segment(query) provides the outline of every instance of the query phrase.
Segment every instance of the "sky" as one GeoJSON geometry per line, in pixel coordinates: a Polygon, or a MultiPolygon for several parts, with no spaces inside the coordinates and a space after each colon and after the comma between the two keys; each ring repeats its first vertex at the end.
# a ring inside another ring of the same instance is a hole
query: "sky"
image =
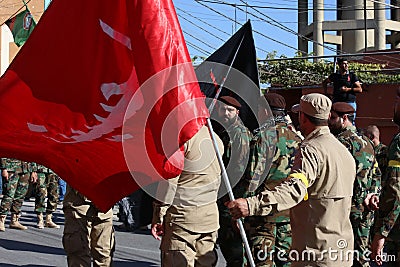
{"type": "MultiPolygon", "coordinates": [[[[278,1],[270,0],[251,0],[247,1],[233,0],[173,0],[191,57],[196,56],[208,56],[224,43],[245,22],[250,18],[252,24],[257,56],[260,59],[265,59],[268,52],[276,51],[278,56],[283,55],[290,57],[295,56],[297,45],[297,36],[289,31],[291,30],[297,33],[297,0],[282,0],[278,1]],[[248,6],[246,11],[246,2],[248,6]],[[282,28],[288,28],[286,31],[282,28]],[[236,9],[234,4],[237,4],[236,9]]],[[[336,1],[324,0],[324,8],[336,8],[336,1]]],[[[325,18],[336,15],[334,11],[325,11],[325,18]]],[[[312,9],[312,1],[309,0],[309,8],[312,9]]],[[[312,19],[312,12],[310,12],[309,19],[312,19]]],[[[309,51],[313,50],[310,46],[309,51]]]]}
{"type": "MultiPolygon", "coordinates": [[[[208,56],[224,43],[247,19],[251,20],[258,59],[265,59],[268,52],[276,51],[278,57],[282,55],[289,57],[294,57],[296,52],[297,44],[297,36],[289,31],[293,31],[297,34],[297,0],[281,0],[279,1],[271,0],[173,0],[191,57],[198,56],[208,56]],[[246,11],[246,2],[248,6],[246,11]]],[[[336,0],[324,0],[324,10],[324,20],[334,20],[336,16],[336,0]]],[[[312,7],[313,1],[309,0],[308,6],[310,10],[309,13],[309,24],[312,20],[312,7]]],[[[335,54],[333,51],[325,49],[324,55],[331,55],[335,54]]],[[[312,52],[312,43],[309,41],[309,53],[312,52]]],[[[389,4],[389,0],[384,1],[389,4]]],[[[366,12],[374,12],[370,10],[366,12]]]]}

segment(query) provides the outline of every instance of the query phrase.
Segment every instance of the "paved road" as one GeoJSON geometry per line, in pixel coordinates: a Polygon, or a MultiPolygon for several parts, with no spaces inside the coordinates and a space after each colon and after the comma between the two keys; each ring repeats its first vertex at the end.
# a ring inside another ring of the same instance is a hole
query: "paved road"
{"type": "MultiPolygon", "coordinates": [[[[5,232],[0,232],[0,267],[12,267],[16,266],[43,267],[66,266],[66,257],[61,243],[64,219],[60,204],[57,210],[53,215],[53,218],[56,223],[61,225],[61,229],[50,229],[46,228],[41,230],[35,228],[36,222],[36,215],[33,211],[34,207],[34,202],[32,197],[31,201],[24,201],[23,212],[20,221],[30,228],[25,231],[10,229],[8,227],[10,216],[8,216],[6,221],[7,227],[5,232]]],[[[145,267],[153,267],[160,266],[159,255],[159,242],[151,237],[150,231],[144,231],[135,233],[116,230],[116,249],[114,257],[114,267],[126,267],[130,266],[145,267]]],[[[225,262],[219,252],[220,257],[217,267],[223,267],[225,262]]],[[[116,225],[120,223],[115,221],[116,225]]]]}

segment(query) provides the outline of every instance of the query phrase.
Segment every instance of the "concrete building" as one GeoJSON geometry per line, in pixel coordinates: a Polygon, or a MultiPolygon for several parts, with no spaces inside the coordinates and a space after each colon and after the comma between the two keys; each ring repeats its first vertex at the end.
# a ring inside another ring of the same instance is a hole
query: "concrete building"
{"type": "MultiPolygon", "coordinates": [[[[400,0],[390,0],[390,2],[383,0],[337,0],[336,5],[336,20],[324,20],[324,0],[313,0],[313,11],[312,22],[309,24],[308,0],[298,0],[298,33],[314,41],[313,48],[314,55],[321,56],[324,54],[324,48],[319,44],[331,44],[336,45],[337,49],[346,53],[358,53],[368,51],[400,48],[400,8],[400,0]]],[[[309,42],[306,38],[298,37],[298,49],[309,54],[308,47],[309,42]]]]}

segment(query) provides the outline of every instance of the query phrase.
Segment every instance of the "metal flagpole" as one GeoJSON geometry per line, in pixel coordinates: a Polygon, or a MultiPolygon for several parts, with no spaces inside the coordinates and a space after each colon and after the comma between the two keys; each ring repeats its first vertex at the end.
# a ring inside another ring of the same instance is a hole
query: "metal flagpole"
{"type": "MultiPolygon", "coordinates": [[[[223,181],[227,189],[229,197],[231,201],[235,200],[235,196],[233,194],[232,187],[227,174],[226,169],[223,162],[221,154],[219,150],[218,146],[212,126],[210,118],[207,118],[207,124],[213,144],[222,173],[223,181]]],[[[237,219],[237,222],[242,240],[244,244],[245,250],[251,267],[256,267],[250,248],[244,228],[243,223],[240,219],[237,219]]],[[[224,79],[218,89],[209,108],[209,113],[211,114],[215,106],[217,99],[220,94],[226,79],[224,79]]],[[[240,48],[244,38],[243,36],[241,41],[230,65],[226,76],[227,78],[232,66],[234,61],[240,48]]]]}

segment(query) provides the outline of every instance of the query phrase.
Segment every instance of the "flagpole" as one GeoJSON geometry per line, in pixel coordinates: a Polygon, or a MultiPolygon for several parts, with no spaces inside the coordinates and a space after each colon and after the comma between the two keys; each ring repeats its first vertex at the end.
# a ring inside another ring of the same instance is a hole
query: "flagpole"
{"type": "MultiPolygon", "coordinates": [[[[229,198],[232,201],[236,199],[233,193],[231,184],[228,177],[218,146],[212,126],[210,118],[207,118],[207,123],[211,138],[212,139],[214,148],[216,152],[218,161],[222,172],[222,176],[223,180],[228,192],[229,198]]],[[[244,228],[243,223],[241,219],[237,219],[237,223],[239,228],[241,237],[244,244],[245,250],[251,267],[255,267],[254,259],[253,259],[250,247],[247,238],[244,228]]],[[[212,101],[209,108],[209,113],[211,114],[215,106],[217,99],[221,92],[226,79],[224,79],[218,89],[217,92],[212,101]]],[[[227,72],[226,78],[232,68],[233,63],[235,60],[242,43],[244,39],[244,34],[236,51],[232,61],[227,72]]]]}
{"type": "MultiPolygon", "coordinates": [[[[222,177],[228,192],[229,198],[232,202],[235,198],[233,194],[232,187],[228,178],[227,172],[223,162],[221,154],[219,150],[218,146],[212,126],[210,118],[207,118],[207,124],[213,144],[222,173],[222,177]]],[[[241,219],[237,219],[237,223],[239,228],[241,237],[244,244],[245,250],[251,267],[255,267],[255,263],[252,256],[250,248],[244,228],[243,223],[241,219]]]]}

